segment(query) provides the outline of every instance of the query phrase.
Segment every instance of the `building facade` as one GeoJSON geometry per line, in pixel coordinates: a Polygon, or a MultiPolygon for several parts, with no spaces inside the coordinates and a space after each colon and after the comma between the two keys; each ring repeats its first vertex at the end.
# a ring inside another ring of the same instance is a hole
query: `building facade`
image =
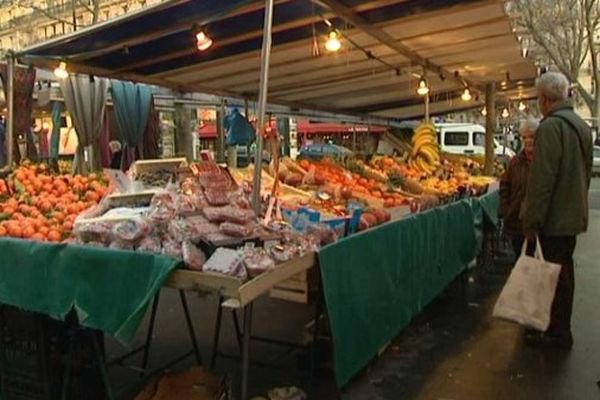
{"type": "Polygon", "coordinates": [[[68,33],[97,22],[105,21],[156,3],[162,2],[164,0],[9,0],[0,2],[0,54],[10,50],[19,50],[36,43],[42,42],[51,38],[68,33]]]}

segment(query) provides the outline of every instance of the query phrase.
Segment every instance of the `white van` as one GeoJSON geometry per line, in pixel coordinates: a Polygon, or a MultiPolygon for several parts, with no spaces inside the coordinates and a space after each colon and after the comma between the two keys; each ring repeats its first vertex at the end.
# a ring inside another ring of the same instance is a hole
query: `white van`
{"type": "MultiPolygon", "coordinates": [[[[436,129],[438,134],[438,141],[443,152],[455,154],[476,155],[485,155],[485,128],[479,124],[459,123],[441,123],[436,125],[436,129]]],[[[504,156],[511,158],[515,156],[515,152],[511,149],[501,145],[495,138],[494,140],[495,154],[498,156],[504,156]]]]}

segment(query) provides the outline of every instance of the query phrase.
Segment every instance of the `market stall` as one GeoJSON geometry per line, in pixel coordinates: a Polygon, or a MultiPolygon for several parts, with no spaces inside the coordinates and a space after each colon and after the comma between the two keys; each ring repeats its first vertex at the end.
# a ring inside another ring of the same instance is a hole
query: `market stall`
{"type": "MultiPolygon", "coordinates": [[[[179,289],[216,291],[231,305],[245,309],[242,398],[246,398],[251,309],[252,299],[296,273],[311,267],[310,254],[318,251],[325,299],[333,330],[337,382],[341,386],[475,258],[477,246],[477,225],[484,215],[495,222],[497,205],[496,193],[477,199],[487,191],[491,178],[473,176],[473,163],[443,158],[439,151],[433,128],[425,123],[413,138],[409,152],[398,157],[297,162],[289,159],[276,160],[270,167],[239,171],[216,171],[214,165],[197,165],[201,172],[191,175],[192,188],[184,185],[184,178],[175,193],[152,193],[147,217],[158,216],[170,236],[170,240],[145,235],[122,241],[104,237],[93,218],[104,218],[105,210],[88,221],[93,238],[77,237],[82,244],[111,246],[114,252],[129,254],[131,249],[164,253],[182,261],[191,271],[175,271],[166,283],[179,289]],[[209,187],[227,174],[241,190],[223,200],[209,187]],[[224,243],[205,237],[215,233],[255,239],[255,248],[237,239],[235,246],[243,250],[223,251],[224,243]],[[177,204],[188,195],[192,209],[208,221],[186,220],[189,216],[171,213],[171,203],[177,204]],[[218,232],[202,231],[203,240],[213,243],[212,251],[188,240],[197,227],[218,224],[218,232]],[[251,189],[254,214],[248,212],[247,189],[251,189]],[[351,313],[361,316],[353,329],[348,329],[351,313]],[[206,167],[216,174],[203,182],[201,176],[206,167]],[[244,284],[245,274],[254,269],[257,275],[244,284]],[[269,246],[268,234],[276,234],[277,244],[269,246]],[[369,338],[356,348],[357,335],[369,338]],[[198,205],[193,202],[202,196],[209,204],[198,205]],[[213,208],[235,207],[224,212],[213,208]],[[179,233],[184,240],[171,240],[179,233]]],[[[506,97],[523,92],[535,74],[533,66],[522,57],[499,1],[431,2],[425,7],[415,1],[379,2],[327,1],[272,2],[242,1],[170,2],[28,49],[17,55],[21,61],[52,69],[60,59],[74,72],[141,81],[186,90],[258,99],[260,139],[256,154],[261,155],[268,87],[270,102],[295,108],[306,107],[363,116],[366,121],[423,115],[423,99],[414,93],[420,78],[430,72],[431,112],[464,108],[456,92],[469,84],[475,93],[482,82],[507,79],[506,97]],[[310,54],[330,29],[342,35],[349,45],[347,57],[310,54]],[[343,20],[354,27],[342,32],[343,20]],[[157,21],[169,23],[156,32],[157,21]],[[209,41],[216,46],[207,52],[209,41]]],[[[128,218],[123,233],[145,231],[144,225],[128,218]]],[[[147,293],[138,305],[141,313],[158,289],[146,287],[147,293]]],[[[483,99],[478,97],[469,106],[479,106],[483,99]]]]}

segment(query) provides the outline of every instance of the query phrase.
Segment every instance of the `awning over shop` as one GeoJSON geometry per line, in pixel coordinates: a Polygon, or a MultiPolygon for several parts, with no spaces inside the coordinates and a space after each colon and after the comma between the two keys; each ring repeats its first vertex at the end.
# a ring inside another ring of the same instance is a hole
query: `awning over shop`
{"type": "Polygon", "coordinates": [[[297,130],[298,134],[333,134],[338,133],[343,134],[356,132],[359,133],[369,133],[380,134],[386,131],[385,128],[377,126],[352,125],[329,123],[314,123],[304,120],[299,120],[297,124],[297,130]]]}
{"type": "MultiPolygon", "coordinates": [[[[419,60],[427,64],[427,78],[431,87],[431,114],[483,105],[484,98],[477,93],[487,81],[506,82],[501,93],[509,99],[532,97],[531,87],[536,73],[533,63],[525,58],[500,0],[370,0],[278,0],[275,4],[269,94],[270,103],[348,113],[404,119],[423,115],[423,99],[415,94],[418,77],[424,72],[419,60]],[[329,28],[325,19],[342,33],[342,51],[328,54],[323,45],[329,28]],[[459,99],[466,83],[476,94],[468,104],[459,99]]],[[[264,7],[261,0],[178,0],[165,3],[28,48],[18,55],[21,61],[53,69],[59,60],[66,60],[71,71],[153,83],[185,91],[194,91],[255,99],[258,93],[264,7]],[[215,44],[206,52],[197,51],[194,34],[197,27],[205,27],[215,44]]]]}

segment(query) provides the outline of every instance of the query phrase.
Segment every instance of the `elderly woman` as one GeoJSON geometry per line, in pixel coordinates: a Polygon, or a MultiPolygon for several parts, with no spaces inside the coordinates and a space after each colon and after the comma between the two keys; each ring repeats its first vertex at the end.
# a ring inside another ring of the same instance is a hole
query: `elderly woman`
{"type": "Polygon", "coordinates": [[[526,187],[528,178],[529,166],[533,159],[534,139],[539,123],[536,119],[529,119],[521,123],[519,131],[523,145],[523,149],[520,154],[513,158],[510,163],[500,182],[500,207],[504,220],[504,230],[507,235],[511,237],[513,248],[517,257],[520,253],[524,240],[522,222],[520,217],[522,206],[526,193],[526,187]]]}

